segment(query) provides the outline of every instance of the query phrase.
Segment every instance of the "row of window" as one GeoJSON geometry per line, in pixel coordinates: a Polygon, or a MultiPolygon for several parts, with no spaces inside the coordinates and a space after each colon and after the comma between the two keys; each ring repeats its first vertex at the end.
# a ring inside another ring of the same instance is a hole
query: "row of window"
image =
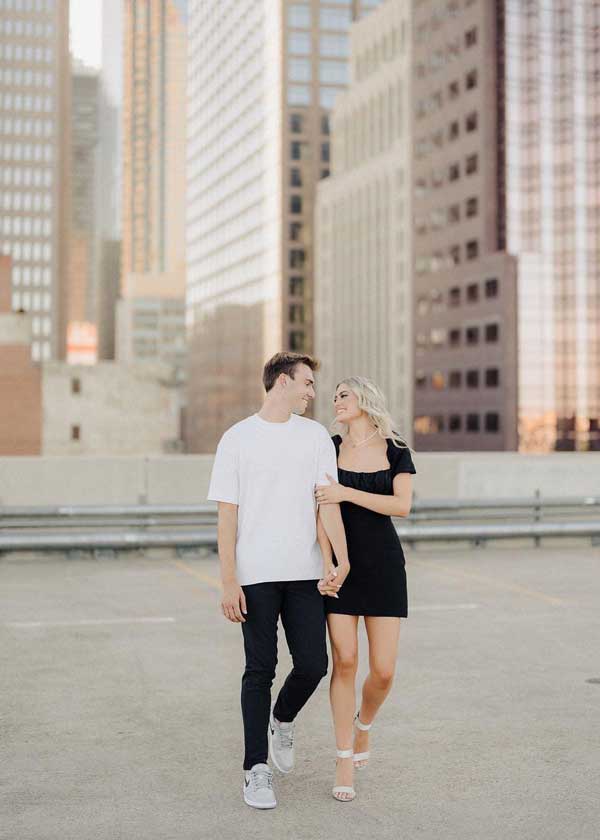
{"type": "Polygon", "coordinates": [[[446,418],[442,415],[429,416],[425,415],[416,417],[414,424],[415,433],[423,435],[438,434],[445,431],[457,433],[462,431],[473,432],[499,433],[500,429],[500,416],[498,412],[486,412],[482,414],[471,412],[465,415],[457,414],[451,414],[446,418]]]}
{"type": "Polygon", "coordinates": [[[27,242],[11,242],[5,240],[0,247],[0,252],[11,255],[14,260],[49,262],[51,261],[51,243],[27,242]]]}
{"type": "MultiPolygon", "coordinates": [[[[304,141],[291,141],[290,146],[290,155],[291,159],[296,161],[306,159],[309,151],[309,144],[304,141]]],[[[320,157],[321,161],[325,162],[329,162],[330,158],[330,146],[328,141],[321,144],[320,157]]]]}
{"type": "Polygon", "coordinates": [[[28,64],[37,63],[52,64],[53,60],[53,50],[48,47],[43,47],[0,42],[0,60],[9,61],[22,61],[28,64]]]}
{"type": "Polygon", "coordinates": [[[32,357],[33,361],[49,360],[51,350],[50,343],[47,341],[39,342],[35,340],[32,344],[32,357]]]}
{"type": "MultiPolygon", "coordinates": [[[[486,278],[482,284],[476,282],[467,284],[464,288],[456,286],[449,289],[447,303],[450,308],[460,306],[463,300],[468,303],[477,303],[480,299],[480,290],[487,299],[497,298],[499,291],[499,283],[497,277],[486,278]]],[[[422,295],[417,299],[417,312],[420,316],[424,316],[430,311],[440,311],[444,309],[444,296],[440,290],[433,289],[428,296],[422,295]]]]}
{"type": "MultiPolygon", "coordinates": [[[[442,109],[444,105],[444,91],[440,89],[429,96],[425,98],[418,100],[414,111],[419,119],[442,109]]],[[[465,91],[467,92],[476,88],[478,84],[478,72],[475,67],[465,74],[464,87],[465,91]]],[[[460,94],[460,84],[459,80],[454,80],[447,85],[447,94],[448,100],[454,100],[458,98],[460,94]]]]}
{"type": "Polygon", "coordinates": [[[51,305],[51,298],[50,293],[30,292],[28,291],[24,292],[14,291],[12,297],[12,309],[15,311],[23,310],[26,312],[50,311],[51,305]]]}
{"type": "MultiPolygon", "coordinates": [[[[318,50],[321,57],[342,58],[347,58],[349,51],[349,39],[347,34],[320,34],[318,41],[318,50]]],[[[288,53],[293,55],[310,56],[312,51],[313,39],[310,33],[298,32],[290,32],[288,35],[288,53]]]]}
{"type": "Polygon", "coordinates": [[[51,72],[34,71],[30,69],[12,68],[7,67],[5,68],[0,68],[0,85],[13,86],[30,86],[38,88],[43,87],[51,87],[53,83],[53,76],[51,72]]]}
{"type": "Polygon", "coordinates": [[[0,34],[4,34],[8,36],[48,38],[52,37],[53,29],[51,23],[43,23],[39,21],[24,20],[18,19],[12,20],[9,18],[4,19],[0,18],[0,34]]]}
{"type": "MultiPolygon", "coordinates": [[[[415,230],[418,235],[422,235],[432,230],[440,230],[449,225],[457,224],[461,221],[462,215],[461,204],[456,203],[446,208],[436,208],[430,211],[427,216],[417,216],[415,219],[415,230]]],[[[479,209],[478,197],[471,197],[464,200],[464,218],[469,219],[477,217],[479,209]]]]}
{"type": "Polygon", "coordinates": [[[27,216],[23,217],[15,216],[2,216],[0,219],[0,234],[8,236],[12,235],[17,236],[50,236],[52,232],[52,226],[50,218],[32,218],[27,216]]]}
{"type": "MultiPolygon", "coordinates": [[[[415,183],[415,194],[417,198],[424,197],[430,190],[442,188],[446,182],[454,182],[460,179],[461,175],[461,163],[456,161],[449,164],[448,169],[442,168],[435,168],[427,175],[421,175],[416,178],[415,183]]],[[[478,172],[478,155],[476,153],[465,156],[464,167],[465,175],[469,176],[478,172]]]]}
{"type": "Polygon", "coordinates": [[[33,12],[41,12],[52,13],[54,9],[55,0],[0,0],[0,11],[33,12]]]}
{"type": "MultiPolygon", "coordinates": [[[[430,255],[424,256],[418,256],[415,261],[415,270],[417,275],[433,273],[450,268],[460,264],[463,258],[463,249],[461,245],[457,244],[451,246],[446,253],[437,250],[430,255]]],[[[478,259],[479,255],[479,245],[478,240],[469,240],[464,247],[464,257],[466,261],[470,261],[478,259]]]]}
{"type": "MultiPolygon", "coordinates": [[[[446,19],[450,19],[458,17],[461,12],[461,0],[450,0],[443,6],[440,0],[436,0],[429,19],[417,26],[415,39],[417,43],[422,43],[429,38],[430,33],[436,32],[443,26],[446,19]]],[[[414,8],[418,8],[429,0],[416,0],[414,8]]],[[[465,7],[471,6],[477,0],[466,0],[465,7]]]]}
{"type": "MultiPolygon", "coordinates": [[[[460,120],[454,120],[449,124],[446,132],[442,129],[438,129],[429,136],[418,138],[415,145],[415,155],[418,160],[426,157],[437,149],[443,148],[445,142],[452,143],[460,137],[460,120]]],[[[478,129],[478,112],[472,112],[464,117],[464,127],[466,133],[472,133],[478,129]]]]}
{"type": "MultiPolygon", "coordinates": [[[[303,134],[305,127],[305,114],[293,113],[289,117],[289,124],[290,132],[296,134],[303,134]]],[[[323,114],[320,119],[320,133],[327,136],[330,134],[330,126],[329,115],[323,114]]]]}
{"type": "Polygon", "coordinates": [[[450,370],[447,375],[441,371],[436,371],[429,377],[423,372],[418,371],[415,377],[415,385],[417,389],[423,390],[430,384],[433,389],[439,391],[447,388],[454,389],[459,389],[463,387],[463,383],[469,389],[478,389],[481,384],[488,388],[495,388],[500,386],[500,372],[498,368],[486,368],[483,372],[478,369],[460,370],[450,370]]]}
{"type": "MultiPolygon", "coordinates": [[[[352,21],[352,8],[331,8],[323,7],[319,9],[318,25],[320,29],[331,30],[348,30],[352,21]]],[[[292,27],[310,29],[312,25],[312,17],[310,5],[301,5],[296,3],[288,6],[288,25],[292,27]]]]}
{"type": "MultiPolygon", "coordinates": [[[[319,61],[319,82],[325,84],[340,84],[344,85],[348,83],[348,65],[346,61],[324,60],[319,61]]],[[[310,59],[290,57],[288,63],[288,81],[304,83],[312,81],[312,63],[310,59]]]]}
{"type": "Polygon", "coordinates": [[[500,338],[500,325],[496,322],[480,325],[472,325],[461,328],[452,328],[448,329],[439,327],[431,329],[429,335],[423,332],[418,332],[416,336],[416,347],[421,350],[429,348],[438,349],[447,346],[451,348],[456,348],[464,345],[472,347],[484,342],[488,344],[498,342],[500,338]]]}
{"type": "Polygon", "coordinates": [[[5,136],[15,135],[20,139],[24,136],[28,137],[31,136],[36,137],[51,136],[52,132],[52,121],[40,118],[25,118],[0,115],[0,132],[5,136]]]}
{"type": "MultiPolygon", "coordinates": [[[[287,101],[289,105],[297,107],[310,106],[312,101],[312,87],[309,85],[295,85],[289,84],[287,90],[287,101]]],[[[330,110],[334,107],[336,97],[340,92],[341,88],[320,86],[318,90],[320,107],[330,110]]]]}
{"type": "Polygon", "coordinates": [[[405,39],[405,25],[403,21],[401,31],[394,27],[369,48],[360,53],[356,56],[355,67],[355,75],[358,81],[362,81],[377,71],[381,64],[393,60],[401,54],[403,49],[403,43],[405,39]]]}

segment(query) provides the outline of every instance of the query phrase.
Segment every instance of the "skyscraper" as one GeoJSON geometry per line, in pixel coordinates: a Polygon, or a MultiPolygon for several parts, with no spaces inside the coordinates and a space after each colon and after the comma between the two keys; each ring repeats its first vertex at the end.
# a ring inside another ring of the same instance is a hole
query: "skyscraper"
{"type": "Polygon", "coordinates": [[[69,0],[38,0],[28,3],[0,1],[0,251],[10,255],[13,261],[12,286],[12,305],[15,310],[22,308],[32,315],[33,334],[32,355],[34,360],[62,358],[65,352],[70,179],[70,68],[68,44],[69,30],[69,0]]]}
{"type": "Polygon", "coordinates": [[[190,355],[188,402],[188,446],[191,451],[211,451],[225,427],[257,409],[262,396],[261,371],[265,359],[280,349],[312,351],[313,341],[313,213],[316,182],[329,175],[329,113],[337,94],[348,82],[349,28],[352,22],[378,5],[380,0],[349,0],[343,4],[318,0],[306,2],[235,0],[225,6],[192,0],[189,5],[187,252],[188,266],[187,318],[190,355]]]}

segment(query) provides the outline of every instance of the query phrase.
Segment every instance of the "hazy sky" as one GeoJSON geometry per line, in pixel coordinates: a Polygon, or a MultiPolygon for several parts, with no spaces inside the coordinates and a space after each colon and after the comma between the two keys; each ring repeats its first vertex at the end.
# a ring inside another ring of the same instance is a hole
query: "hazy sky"
{"type": "Polygon", "coordinates": [[[101,0],[71,0],[70,7],[71,50],[74,55],[92,66],[99,67],[101,63],[101,0]]]}

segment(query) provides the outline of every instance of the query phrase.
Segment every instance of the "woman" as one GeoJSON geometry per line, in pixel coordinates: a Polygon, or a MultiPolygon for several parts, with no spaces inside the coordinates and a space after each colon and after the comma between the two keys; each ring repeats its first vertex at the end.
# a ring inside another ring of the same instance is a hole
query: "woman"
{"type": "Polygon", "coordinates": [[[396,660],[401,618],[407,617],[407,595],[404,556],[391,517],[406,517],[410,511],[412,495],[411,474],[416,473],[408,447],[393,430],[393,422],[387,410],[383,394],[375,384],[362,377],[350,377],[337,386],[334,401],[336,417],[333,426],[341,427],[344,434],[333,437],[338,459],[339,484],[329,477],[329,485],[316,487],[315,494],[318,505],[340,503],[346,534],[351,570],[336,596],[328,582],[334,560],[324,529],[319,524],[318,533],[324,560],[324,576],[318,587],[330,597],[326,598],[327,619],[332,652],[333,666],[330,693],[337,747],[336,778],[332,796],[340,801],[354,800],[353,770],[365,767],[369,759],[369,729],[392,684],[396,660]],[[369,673],[362,688],[361,704],[355,716],[355,681],[358,663],[358,618],[364,616],[369,645],[369,673]]]}

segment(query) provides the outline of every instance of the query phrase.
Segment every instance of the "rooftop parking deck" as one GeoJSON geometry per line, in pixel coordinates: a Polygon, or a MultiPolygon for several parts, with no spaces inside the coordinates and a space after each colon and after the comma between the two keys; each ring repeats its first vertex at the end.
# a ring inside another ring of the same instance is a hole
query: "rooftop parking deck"
{"type": "MultiPolygon", "coordinates": [[[[298,766],[291,776],[274,778],[279,805],[274,812],[254,812],[241,798],[241,727],[238,686],[242,667],[240,628],[225,621],[218,611],[218,569],[215,555],[195,553],[180,557],[168,550],[93,555],[5,555],[0,558],[0,668],[2,675],[2,738],[0,839],[5,840],[220,840],[354,838],[424,838],[428,840],[498,840],[513,837],[529,840],[593,840],[598,836],[600,761],[600,684],[588,681],[600,677],[600,549],[562,546],[539,548],[407,550],[412,615],[403,624],[396,684],[373,729],[371,767],[356,777],[357,799],[345,805],[331,799],[335,755],[325,679],[298,720],[298,766]]],[[[282,645],[276,688],[287,673],[290,658],[282,645]]],[[[361,674],[367,669],[363,634],[361,674]]]]}

